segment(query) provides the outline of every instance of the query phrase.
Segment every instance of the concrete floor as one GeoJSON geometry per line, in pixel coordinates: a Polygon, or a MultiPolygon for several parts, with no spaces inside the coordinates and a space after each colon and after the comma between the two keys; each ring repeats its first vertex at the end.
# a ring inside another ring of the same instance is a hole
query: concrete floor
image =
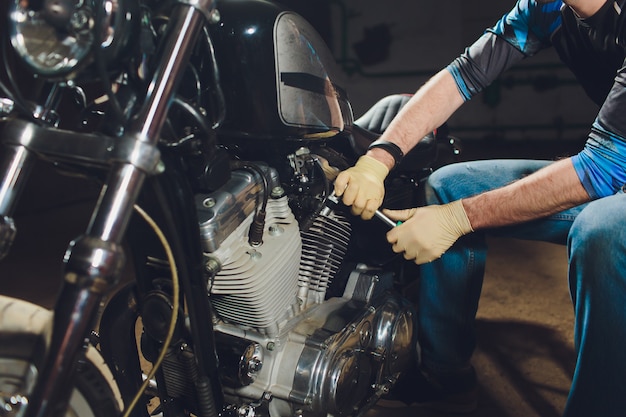
{"type": "MultiPolygon", "coordinates": [[[[556,245],[503,239],[491,239],[487,269],[477,322],[478,346],[473,359],[479,378],[479,409],[473,416],[492,417],[560,417],[566,398],[574,364],[573,343],[573,313],[567,288],[565,247],[556,245]]],[[[51,307],[56,290],[63,254],[69,241],[85,229],[92,202],[75,200],[77,188],[69,186],[63,190],[41,190],[37,195],[39,208],[47,199],[63,200],[47,210],[31,210],[33,202],[26,202],[16,220],[19,231],[15,245],[9,257],[0,263],[0,277],[2,284],[2,293],[27,299],[51,307]],[[42,276],[51,277],[46,281],[37,278],[42,276]]],[[[403,416],[446,417],[444,414],[431,413],[416,408],[371,410],[367,417],[403,416]]],[[[83,183],[77,182],[75,187],[84,187],[83,183]]]]}

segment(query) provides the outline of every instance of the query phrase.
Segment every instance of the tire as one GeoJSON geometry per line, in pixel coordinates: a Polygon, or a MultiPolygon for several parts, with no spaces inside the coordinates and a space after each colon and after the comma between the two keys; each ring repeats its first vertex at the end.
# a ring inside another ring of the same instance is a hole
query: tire
{"type": "MultiPolygon", "coordinates": [[[[7,403],[2,404],[11,397],[19,399],[19,395],[27,398],[44,356],[51,325],[52,312],[29,302],[0,295],[0,394],[0,404],[4,407],[7,403]]],[[[108,417],[119,415],[123,407],[120,392],[110,370],[97,350],[90,345],[84,358],[77,367],[77,374],[66,417],[108,417]]],[[[19,414],[19,408],[7,414],[8,415],[19,414]]]]}

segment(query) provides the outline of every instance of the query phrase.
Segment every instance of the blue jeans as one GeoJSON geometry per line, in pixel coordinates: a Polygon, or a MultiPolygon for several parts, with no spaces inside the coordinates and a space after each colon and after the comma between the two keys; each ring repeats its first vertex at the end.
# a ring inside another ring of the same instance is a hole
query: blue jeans
{"type": "MultiPolygon", "coordinates": [[[[418,304],[418,334],[421,363],[426,370],[435,374],[452,372],[468,367],[475,345],[474,322],[481,290],[487,250],[484,234],[564,244],[568,245],[570,291],[575,311],[575,347],[577,362],[564,417],[583,417],[596,416],[609,417],[626,416],[626,246],[626,195],[621,192],[615,195],[567,210],[547,218],[518,225],[469,234],[458,240],[439,260],[422,266],[418,304]]],[[[512,160],[490,160],[454,164],[438,169],[430,176],[425,190],[427,204],[443,204],[506,185],[547,165],[550,161],[512,160]]]]}

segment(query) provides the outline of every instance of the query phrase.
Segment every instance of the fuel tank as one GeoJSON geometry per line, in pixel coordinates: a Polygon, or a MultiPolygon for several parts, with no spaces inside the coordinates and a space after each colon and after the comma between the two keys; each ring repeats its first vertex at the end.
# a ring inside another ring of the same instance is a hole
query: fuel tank
{"type": "Polygon", "coordinates": [[[220,22],[211,25],[210,32],[213,40],[219,74],[226,104],[226,115],[217,133],[224,139],[235,140],[245,138],[255,140],[269,139],[300,140],[311,140],[329,138],[350,128],[353,122],[353,113],[345,90],[342,85],[336,63],[327,45],[313,27],[301,16],[270,1],[264,0],[220,0],[218,7],[220,22]]]}

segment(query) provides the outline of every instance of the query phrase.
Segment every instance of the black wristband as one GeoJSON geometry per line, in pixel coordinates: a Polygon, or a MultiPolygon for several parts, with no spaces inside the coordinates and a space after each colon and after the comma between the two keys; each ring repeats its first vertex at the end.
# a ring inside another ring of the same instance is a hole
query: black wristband
{"type": "Polygon", "coordinates": [[[395,144],[391,142],[379,139],[373,142],[368,146],[368,150],[375,148],[379,148],[383,149],[387,152],[393,157],[394,161],[394,166],[392,169],[397,167],[400,163],[404,155],[400,147],[395,144]]]}

